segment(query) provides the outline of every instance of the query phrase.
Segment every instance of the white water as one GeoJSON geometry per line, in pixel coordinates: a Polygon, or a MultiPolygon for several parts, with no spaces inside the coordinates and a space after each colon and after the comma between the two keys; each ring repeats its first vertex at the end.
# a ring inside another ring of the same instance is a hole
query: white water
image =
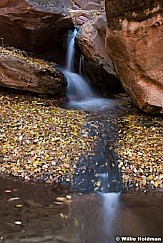
{"type": "Polygon", "coordinates": [[[67,53],[66,64],[66,70],[72,72],[73,72],[74,67],[74,63],[75,47],[74,49],[75,43],[75,37],[77,33],[77,29],[74,29],[73,33],[72,31],[69,32],[68,45],[67,53]]]}
{"type": "Polygon", "coordinates": [[[115,240],[116,228],[119,226],[118,213],[119,206],[120,192],[107,192],[110,186],[108,183],[108,178],[109,174],[107,173],[103,173],[99,175],[99,179],[101,180],[102,192],[99,192],[100,197],[102,201],[102,205],[103,209],[102,211],[103,225],[103,242],[111,243],[115,242],[115,240]]]}
{"type": "Polygon", "coordinates": [[[93,94],[89,85],[88,84],[79,74],[68,71],[63,72],[66,74],[67,79],[68,83],[67,90],[67,95],[69,99],[69,101],[78,101],[85,100],[91,97],[93,97],[93,94]]]}
{"type": "Polygon", "coordinates": [[[110,99],[102,98],[97,96],[90,85],[87,81],[82,75],[82,70],[83,56],[80,57],[79,66],[79,74],[74,72],[74,66],[75,46],[75,39],[77,32],[76,28],[74,31],[70,31],[68,41],[67,55],[66,62],[66,66],[63,72],[64,73],[66,77],[68,82],[67,89],[67,96],[69,100],[67,107],[70,108],[81,109],[85,110],[96,109],[103,109],[109,106],[113,105],[114,101],[110,99]]]}
{"type": "Polygon", "coordinates": [[[120,193],[102,193],[101,196],[103,207],[102,215],[103,219],[103,231],[104,237],[103,235],[104,243],[106,238],[106,242],[110,242],[111,243],[115,242],[115,235],[117,231],[119,224],[118,216],[119,202],[120,193]]]}

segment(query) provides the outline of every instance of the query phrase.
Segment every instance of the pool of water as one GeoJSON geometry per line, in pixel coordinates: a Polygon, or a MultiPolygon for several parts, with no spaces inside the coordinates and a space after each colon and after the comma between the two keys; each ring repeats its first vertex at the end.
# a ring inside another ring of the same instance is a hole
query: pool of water
{"type": "Polygon", "coordinates": [[[97,110],[97,111],[102,110],[109,109],[109,108],[114,106],[114,107],[119,104],[119,100],[114,99],[104,98],[96,97],[98,98],[90,98],[82,100],[69,101],[67,104],[67,108],[71,108],[84,110],[86,111],[97,110]]]}
{"type": "Polygon", "coordinates": [[[62,243],[66,242],[75,243],[113,243],[115,236],[162,236],[163,200],[162,194],[158,192],[146,194],[140,193],[125,193],[120,196],[116,209],[116,214],[112,218],[112,209],[116,206],[111,204],[111,208],[106,211],[106,207],[104,207],[102,197],[97,193],[88,193],[84,194],[74,193],[72,194],[65,188],[53,185],[25,183],[24,182],[0,177],[0,186],[0,241],[7,243],[18,243],[22,242],[39,243],[62,243]],[[107,223],[111,219],[112,223],[107,223]]]}

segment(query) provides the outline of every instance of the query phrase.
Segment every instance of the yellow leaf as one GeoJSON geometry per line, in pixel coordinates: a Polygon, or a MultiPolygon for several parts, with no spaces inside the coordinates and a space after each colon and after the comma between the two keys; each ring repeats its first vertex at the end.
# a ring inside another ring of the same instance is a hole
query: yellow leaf
{"type": "Polygon", "coordinates": [[[153,175],[149,175],[148,178],[148,179],[152,180],[153,179],[153,175]]]}
{"type": "Polygon", "coordinates": [[[77,218],[75,216],[74,219],[74,224],[77,228],[79,225],[79,223],[77,218]]]}

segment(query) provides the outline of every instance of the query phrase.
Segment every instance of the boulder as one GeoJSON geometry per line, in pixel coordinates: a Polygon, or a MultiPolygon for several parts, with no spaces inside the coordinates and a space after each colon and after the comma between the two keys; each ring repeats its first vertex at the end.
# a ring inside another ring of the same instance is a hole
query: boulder
{"type": "Polygon", "coordinates": [[[25,51],[19,51],[14,49],[10,49],[0,48],[0,86],[12,88],[24,91],[28,91],[45,94],[55,94],[53,95],[64,94],[66,86],[66,81],[63,74],[57,69],[54,63],[49,63],[44,61],[40,59],[32,58],[26,55],[25,51]]]}
{"type": "Polygon", "coordinates": [[[123,86],[126,91],[130,96],[136,106],[144,112],[151,114],[159,114],[163,108],[163,50],[162,46],[163,42],[163,25],[162,4],[162,0],[135,0],[131,1],[127,0],[107,0],[106,3],[107,23],[108,23],[106,38],[106,49],[114,64],[123,86]]]}
{"type": "Polygon", "coordinates": [[[49,50],[57,47],[62,44],[64,35],[67,31],[73,27],[73,23],[71,17],[64,13],[64,0],[43,0],[45,1],[37,0],[0,0],[0,38],[3,38],[5,46],[11,46],[25,50],[40,53],[44,53],[49,50]]]}
{"type": "Polygon", "coordinates": [[[114,90],[118,90],[120,86],[120,82],[115,71],[113,64],[106,50],[105,46],[106,24],[106,17],[105,13],[102,14],[97,16],[95,19],[85,23],[81,28],[79,33],[77,37],[77,43],[79,47],[81,52],[85,58],[85,68],[88,76],[93,83],[101,92],[106,94],[107,93],[114,90]]]}

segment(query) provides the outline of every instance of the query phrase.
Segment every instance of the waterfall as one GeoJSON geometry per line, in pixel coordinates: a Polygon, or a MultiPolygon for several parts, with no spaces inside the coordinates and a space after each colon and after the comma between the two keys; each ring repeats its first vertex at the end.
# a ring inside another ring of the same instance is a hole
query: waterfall
{"type": "Polygon", "coordinates": [[[84,57],[82,56],[80,57],[79,64],[79,73],[75,72],[74,71],[74,67],[75,47],[75,38],[77,34],[77,29],[74,29],[74,31],[69,31],[67,44],[68,42],[66,61],[65,70],[64,68],[63,72],[67,79],[68,84],[66,93],[69,101],[67,105],[67,108],[73,108],[78,109],[89,110],[93,108],[95,109],[104,108],[108,106],[110,106],[113,101],[109,99],[102,98],[97,96],[88,81],[85,77],[83,77],[82,73],[84,69],[83,65],[83,61],[84,57]]]}
{"type": "MultiPolygon", "coordinates": [[[[67,108],[77,108],[85,110],[89,110],[93,108],[97,108],[99,109],[110,106],[110,105],[115,104],[112,99],[108,99],[97,97],[88,82],[86,78],[82,75],[83,71],[83,56],[80,57],[79,64],[79,73],[75,73],[74,70],[75,45],[75,39],[77,32],[76,28],[74,31],[69,33],[68,40],[67,57],[66,62],[66,66],[64,70],[64,73],[67,78],[68,83],[67,88],[67,95],[69,100],[67,108]]],[[[103,234],[103,239],[100,243],[111,243],[115,242],[114,239],[114,231],[116,223],[119,201],[120,194],[119,190],[118,185],[113,182],[117,181],[114,175],[109,170],[108,173],[103,173],[99,175],[99,179],[101,182],[101,186],[99,194],[102,201],[102,212],[103,226],[102,230],[103,234]]]]}
{"type": "Polygon", "coordinates": [[[68,82],[67,91],[67,95],[69,99],[69,101],[77,101],[86,100],[88,98],[93,97],[93,94],[89,85],[88,84],[79,74],[67,71],[65,71],[67,78],[68,82]]]}
{"type": "MultiPolygon", "coordinates": [[[[67,95],[69,100],[69,104],[72,102],[77,103],[82,100],[82,101],[94,96],[94,93],[90,86],[87,82],[81,75],[81,73],[79,74],[74,72],[74,66],[75,46],[75,38],[77,33],[77,29],[74,29],[73,33],[72,31],[69,32],[68,41],[67,55],[66,62],[66,66],[64,72],[64,73],[67,78],[68,83],[67,88],[67,95]]],[[[82,57],[79,65],[81,71],[81,65],[82,57]]]]}
{"type": "Polygon", "coordinates": [[[74,63],[75,47],[75,38],[77,34],[77,29],[74,29],[74,31],[69,31],[68,42],[67,56],[66,59],[66,70],[70,72],[73,72],[74,67],[74,63]]]}

